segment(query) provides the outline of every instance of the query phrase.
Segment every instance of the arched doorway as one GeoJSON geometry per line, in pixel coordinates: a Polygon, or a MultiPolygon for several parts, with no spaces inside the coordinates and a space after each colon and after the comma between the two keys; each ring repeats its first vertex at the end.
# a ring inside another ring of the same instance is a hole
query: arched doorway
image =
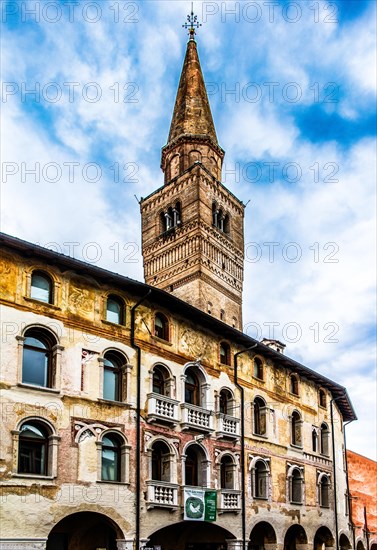
{"type": "Polygon", "coordinates": [[[266,544],[276,544],[277,541],[275,531],[269,523],[265,522],[260,522],[255,525],[251,532],[249,541],[248,550],[264,550],[266,544]]]}
{"type": "Polygon", "coordinates": [[[297,545],[306,544],[308,543],[307,536],[305,531],[301,525],[295,524],[288,529],[285,536],[284,541],[284,550],[297,550],[297,545]]]}
{"type": "Polygon", "coordinates": [[[365,550],[363,542],[360,539],[357,543],[356,550],[365,550]]]}
{"type": "Polygon", "coordinates": [[[109,550],[117,550],[116,539],[123,539],[123,534],[118,526],[105,515],[93,512],[79,512],[68,516],[59,521],[51,531],[47,541],[47,550],[91,550],[94,548],[99,548],[109,550]]]}
{"type": "Polygon", "coordinates": [[[149,538],[148,547],[160,546],[162,550],[227,550],[227,545],[226,540],[236,538],[229,531],[214,524],[205,522],[184,521],[161,529],[152,534],[149,538]]]}
{"type": "Polygon", "coordinates": [[[351,548],[351,544],[347,536],[343,533],[342,533],[339,538],[339,546],[340,550],[348,550],[351,548]]]}
{"type": "Polygon", "coordinates": [[[314,550],[323,550],[329,547],[334,547],[335,541],[333,536],[330,530],[326,527],[322,525],[316,532],[314,539],[314,550]]]}

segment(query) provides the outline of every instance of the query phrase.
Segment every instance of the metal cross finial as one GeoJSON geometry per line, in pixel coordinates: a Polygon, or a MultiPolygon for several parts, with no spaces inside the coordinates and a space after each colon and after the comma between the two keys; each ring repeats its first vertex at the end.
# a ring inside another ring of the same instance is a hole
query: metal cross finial
{"type": "Polygon", "coordinates": [[[190,39],[190,40],[194,40],[195,35],[196,33],[195,28],[199,28],[202,24],[198,22],[198,16],[194,15],[193,8],[193,4],[192,2],[191,10],[191,14],[187,16],[187,21],[182,27],[189,30],[188,35],[189,33],[190,39]]]}

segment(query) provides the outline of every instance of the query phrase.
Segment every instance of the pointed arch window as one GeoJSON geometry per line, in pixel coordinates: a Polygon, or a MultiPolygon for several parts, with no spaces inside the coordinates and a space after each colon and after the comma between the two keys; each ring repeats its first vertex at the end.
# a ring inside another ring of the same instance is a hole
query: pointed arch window
{"type": "Polygon", "coordinates": [[[126,358],[116,351],[109,351],[105,353],[103,363],[104,367],[103,382],[103,399],[114,401],[123,401],[125,396],[123,394],[123,368],[126,363],[126,358]]]}
{"type": "Polygon", "coordinates": [[[55,358],[54,353],[54,349],[56,345],[56,341],[50,333],[42,329],[36,328],[30,328],[25,333],[25,338],[23,346],[22,377],[22,383],[49,388],[53,387],[54,370],[55,358]]]}
{"type": "Polygon", "coordinates": [[[317,451],[318,453],[318,436],[317,429],[313,427],[312,430],[312,451],[316,453],[317,451]]]}
{"type": "Polygon", "coordinates": [[[200,397],[200,393],[199,391],[200,387],[198,378],[196,374],[189,368],[186,373],[185,388],[185,402],[192,405],[201,406],[200,397]]]}
{"type": "Polygon", "coordinates": [[[322,423],[320,430],[320,450],[321,454],[325,456],[329,456],[329,431],[328,426],[324,423],[322,423]]]}
{"type": "Polygon", "coordinates": [[[107,299],[106,312],[106,320],[112,323],[122,325],[124,324],[124,304],[123,300],[119,297],[114,295],[109,295],[107,299]]]}
{"type": "Polygon", "coordinates": [[[330,484],[329,477],[326,475],[321,475],[319,481],[319,503],[321,507],[329,508],[330,504],[330,484]]]}
{"type": "Polygon", "coordinates": [[[269,471],[267,466],[264,460],[258,460],[255,464],[253,474],[254,474],[253,485],[253,497],[261,499],[268,499],[268,487],[269,471]]]}
{"type": "Polygon", "coordinates": [[[122,472],[121,465],[121,452],[122,442],[117,434],[109,433],[102,438],[101,461],[101,479],[104,481],[121,481],[121,476],[122,472]]]}
{"type": "Polygon", "coordinates": [[[225,455],[221,458],[220,469],[220,473],[221,489],[235,489],[235,466],[234,461],[231,456],[225,455]]]}
{"type": "Polygon", "coordinates": [[[220,345],[220,363],[225,365],[229,365],[231,364],[230,357],[230,348],[229,344],[225,342],[221,342],[220,345]]]}
{"type": "Polygon", "coordinates": [[[300,414],[296,411],[295,410],[292,414],[291,419],[291,441],[292,445],[299,447],[302,447],[302,422],[300,414]]]}
{"type": "Polygon", "coordinates": [[[227,415],[232,415],[233,413],[233,397],[230,391],[226,389],[222,389],[220,392],[219,399],[219,409],[220,413],[227,415]]]}
{"type": "Polygon", "coordinates": [[[298,468],[293,468],[290,479],[290,502],[297,504],[302,504],[303,500],[303,475],[302,471],[298,468]]]}
{"type": "Polygon", "coordinates": [[[157,313],[155,316],[154,325],[154,332],[155,336],[161,339],[168,341],[169,339],[169,325],[168,320],[165,315],[161,313],[157,313]]]}
{"type": "Polygon", "coordinates": [[[324,390],[322,389],[320,389],[319,392],[319,405],[324,408],[326,408],[326,394],[324,390]]]}
{"type": "Polygon", "coordinates": [[[299,395],[299,384],[297,375],[293,374],[290,377],[290,393],[297,396],[299,395]]]}
{"type": "Polygon", "coordinates": [[[30,297],[36,300],[51,304],[53,303],[53,284],[51,279],[49,275],[42,271],[33,271],[31,278],[31,284],[30,297]]]}
{"type": "Polygon", "coordinates": [[[254,434],[259,435],[266,435],[267,428],[266,423],[266,404],[262,398],[257,397],[254,399],[253,406],[254,434]]]}
{"type": "Polygon", "coordinates": [[[253,361],[253,373],[254,377],[258,379],[263,380],[263,364],[260,358],[256,357],[255,357],[253,361]]]}
{"type": "Polygon", "coordinates": [[[34,421],[28,421],[22,424],[19,435],[18,462],[18,473],[40,475],[45,476],[48,472],[48,466],[49,432],[46,426],[42,422],[34,421]]]}

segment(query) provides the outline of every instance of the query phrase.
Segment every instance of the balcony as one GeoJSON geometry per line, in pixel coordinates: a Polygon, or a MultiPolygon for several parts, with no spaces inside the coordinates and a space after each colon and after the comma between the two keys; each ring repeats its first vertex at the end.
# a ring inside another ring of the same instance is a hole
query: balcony
{"type": "Polygon", "coordinates": [[[167,396],[162,395],[155,393],[151,393],[147,395],[148,399],[148,405],[147,420],[150,422],[158,422],[175,426],[179,422],[178,415],[178,406],[179,402],[167,396]]]}
{"type": "Polygon", "coordinates": [[[238,440],[240,436],[239,433],[239,428],[240,420],[232,416],[222,413],[216,413],[217,421],[217,427],[216,434],[217,438],[222,438],[227,439],[238,440]]]}
{"type": "Polygon", "coordinates": [[[185,403],[181,403],[181,430],[193,430],[202,432],[209,433],[213,431],[213,412],[191,404],[185,403]]]}
{"type": "Polygon", "coordinates": [[[152,480],[146,482],[147,486],[147,500],[146,504],[148,509],[155,508],[155,507],[169,509],[173,510],[178,508],[178,485],[169,482],[152,480]]]}
{"type": "Polygon", "coordinates": [[[219,493],[219,500],[220,500],[218,509],[219,513],[228,513],[226,512],[240,513],[241,509],[240,501],[241,495],[241,491],[233,489],[221,489],[219,493]]]}

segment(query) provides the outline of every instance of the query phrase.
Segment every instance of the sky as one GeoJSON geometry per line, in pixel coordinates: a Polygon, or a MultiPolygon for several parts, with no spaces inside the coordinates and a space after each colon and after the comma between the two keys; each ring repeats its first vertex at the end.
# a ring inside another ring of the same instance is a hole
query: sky
{"type": "MultiPolygon", "coordinates": [[[[247,1],[237,2],[194,1],[194,10],[201,24],[196,39],[219,142],[226,152],[221,180],[245,205],[245,262],[243,331],[255,338],[276,338],[286,344],[286,354],[347,388],[359,420],[346,427],[348,448],[376,460],[376,256],[376,171],[375,66],[376,2],[372,0],[300,1],[247,1]]],[[[138,280],[143,280],[139,200],[164,184],[160,164],[161,149],[166,143],[187,41],[184,25],[191,6],[188,1],[84,1],[1,1],[2,32],[2,192],[1,231],[138,280]]]]}

